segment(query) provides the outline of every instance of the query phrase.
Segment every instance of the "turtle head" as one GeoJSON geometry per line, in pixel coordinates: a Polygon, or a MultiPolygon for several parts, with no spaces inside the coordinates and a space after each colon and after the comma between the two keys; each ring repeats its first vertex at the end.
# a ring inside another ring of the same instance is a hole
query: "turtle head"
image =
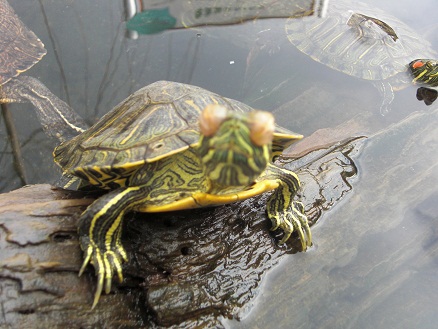
{"type": "Polygon", "coordinates": [[[413,77],[413,82],[433,87],[438,87],[438,60],[430,59],[416,59],[408,64],[410,72],[413,77]]]}
{"type": "Polygon", "coordinates": [[[229,187],[237,186],[244,187],[252,184],[255,180],[265,170],[271,156],[271,146],[275,127],[273,115],[269,112],[259,111],[243,114],[228,110],[226,107],[218,105],[209,105],[203,111],[199,119],[201,135],[199,143],[199,153],[207,175],[214,186],[222,191],[229,187]]]}

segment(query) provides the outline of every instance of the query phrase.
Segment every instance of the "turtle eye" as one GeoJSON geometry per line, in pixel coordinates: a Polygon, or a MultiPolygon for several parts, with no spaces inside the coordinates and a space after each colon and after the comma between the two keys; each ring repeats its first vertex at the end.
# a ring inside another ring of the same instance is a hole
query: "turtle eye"
{"type": "Polygon", "coordinates": [[[205,107],[200,116],[199,123],[201,133],[206,137],[210,137],[214,135],[218,130],[223,121],[227,118],[227,109],[223,106],[215,104],[210,104],[205,107]]]}
{"type": "Polygon", "coordinates": [[[263,111],[255,111],[249,114],[249,118],[250,134],[250,138],[253,143],[258,146],[262,146],[272,142],[273,138],[274,130],[275,130],[274,117],[271,113],[263,111]]]}
{"type": "Polygon", "coordinates": [[[426,64],[425,63],[427,69],[431,70],[433,67],[433,65],[431,61],[427,61],[426,64]]]}

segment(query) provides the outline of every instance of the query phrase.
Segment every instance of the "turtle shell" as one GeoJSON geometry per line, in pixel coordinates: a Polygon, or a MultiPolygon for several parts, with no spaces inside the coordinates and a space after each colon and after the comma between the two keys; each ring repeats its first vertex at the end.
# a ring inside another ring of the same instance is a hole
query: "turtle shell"
{"type": "Polygon", "coordinates": [[[323,17],[314,16],[299,18],[289,18],[286,23],[285,30],[289,41],[304,53],[316,61],[326,65],[331,68],[359,78],[370,80],[384,80],[407,70],[407,64],[411,62],[413,58],[435,58],[435,53],[428,42],[403,22],[379,9],[360,2],[345,0],[332,0],[328,5],[327,11],[323,17]]]}
{"type": "MultiPolygon", "coordinates": [[[[220,104],[233,111],[244,112],[252,111],[252,108],[238,101],[226,98],[196,86],[173,82],[158,81],[139,90],[127,98],[99,120],[95,125],[76,137],[59,145],[54,152],[55,161],[61,166],[66,173],[85,178],[83,171],[93,172],[93,177],[103,177],[98,183],[116,181],[123,181],[122,177],[128,177],[132,172],[145,163],[150,163],[177,153],[197,144],[199,139],[198,119],[201,112],[207,104],[220,104]]],[[[274,134],[273,153],[277,154],[302,136],[277,126],[274,134]]]]}
{"type": "Polygon", "coordinates": [[[0,0],[0,85],[4,84],[21,73],[27,70],[39,61],[46,53],[44,45],[36,35],[26,27],[13,10],[6,0],[0,0]]]}

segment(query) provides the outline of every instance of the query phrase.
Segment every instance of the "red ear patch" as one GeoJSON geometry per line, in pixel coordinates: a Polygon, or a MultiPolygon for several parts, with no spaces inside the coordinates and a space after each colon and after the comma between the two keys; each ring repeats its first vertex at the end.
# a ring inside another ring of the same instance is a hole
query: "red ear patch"
{"type": "Polygon", "coordinates": [[[422,61],[416,61],[416,62],[412,64],[412,68],[416,69],[421,67],[425,65],[424,64],[422,61]]]}

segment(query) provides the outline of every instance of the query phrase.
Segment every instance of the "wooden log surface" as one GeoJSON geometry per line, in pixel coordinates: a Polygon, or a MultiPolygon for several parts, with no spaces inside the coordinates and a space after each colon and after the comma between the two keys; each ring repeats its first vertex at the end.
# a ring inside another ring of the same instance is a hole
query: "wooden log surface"
{"type": "MultiPolygon", "coordinates": [[[[91,265],[82,278],[77,276],[83,258],[76,231],[77,220],[81,213],[95,198],[82,192],[68,191],[45,185],[33,185],[0,195],[0,272],[1,306],[0,323],[3,328],[29,327],[38,328],[59,328],[69,326],[86,328],[97,327],[113,328],[126,327],[175,326],[180,328],[221,326],[217,316],[239,317],[251,309],[252,302],[259,293],[264,273],[277,264],[282,256],[300,251],[300,242],[294,235],[285,246],[278,246],[277,242],[282,232],[269,233],[270,223],[265,216],[265,206],[268,194],[239,203],[218,207],[166,214],[133,214],[126,219],[123,241],[130,260],[124,267],[125,281],[120,285],[114,284],[113,293],[103,296],[95,310],[90,309],[95,287],[95,278],[91,265]]],[[[332,208],[352,188],[348,181],[357,173],[349,154],[361,147],[362,139],[353,138],[324,148],[320,148],[295,161],[289,158],[282,159],[281,165],[297,171],[307,192],[301,196],[311,221],[316,221],[324,211],[332,208]]]]}

